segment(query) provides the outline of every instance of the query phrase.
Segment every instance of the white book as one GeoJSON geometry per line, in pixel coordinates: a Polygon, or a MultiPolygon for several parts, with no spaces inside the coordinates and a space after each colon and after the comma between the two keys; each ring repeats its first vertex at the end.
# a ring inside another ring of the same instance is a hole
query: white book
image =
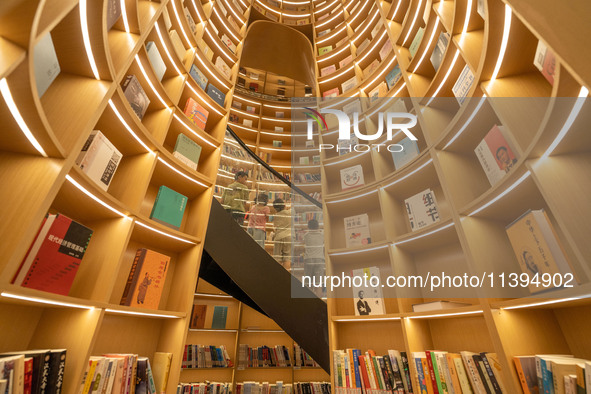
{"type": "Polygon", "coordinates": [[[228,66],[219,55],[216,59],[215,64],[216,68],[228,79],[232,78],[231,77],[231,70],[228,66]]]}
{"type": "Polygon", "coordinates": [[[394,165],[396,170],[398,170],[408,163],[413,159],[419,155],[419,150],[417,142],[406,137],[396,144],[400,145],[400,152],[391,152],[393,159],[394,165]]]}
{"type": "Polygon", "coordinates": [[[98,130],[91,131],[91,133],[76,160],[76,164],[98,185],[106,192],[121,160],[122,155],[112,143],[98,130]]]}
{"type": "Polygon", "coordinates": [[[439,221],[440,217],[436,200],[435,195],[431,189],[428,189],[416,194],[405,200],[405,204],[411,228],[412,231],[416,231],[439,221]]]}
{"type": "Polygon", "coordinates": [[[342,190],[346,190],[362,186],[365,184],[363,170],[362,166],[359,164],[354,166],[346,168],[340,170],[341,184],[342,190]]]}
{"type": "Polygon", "coordinates": [[[485,173],[490,184],[494,185],[498,182],[510,171],[517,161],[517,158],[505,135],[504,127],[495,125],[477,146],[474,151],[485,173]]]}
{"type": "Polygon", "coordinates": [[[357,80],[356,76],[353,76],[353,77],[346,81],[342,83],[341,88],[342,86],[342,92],[344,93],[350,90],[354,89],[357,84],[357,80]]]}
{"type": "Polygon", "coordinates": [[[452,88],[452,91],[460,105],[462,104],[467,96],[470,89],[474,81],[474,76],[468,65],[466,65],[452,88]]]}
{"type": "Polygon", "coordinates": [[[237,46],[236,48],[236,46],[230,38],[225,34],[223,34],[221,38],[221,39],[228,48],[232,53],[236,53],[237,46]]]}
{"type": "Polygon", "coordinates": [[[369,225],[369,218],[367,214],[362,214],[344,218],[344,226],[346,238],[346,247],[349,248],[363,245],[367,245],[371,243],[371,239],[369,225]]]}
{"type": "Polygon", "coordinates": [[[150,41],[151,42],[146,43],[146,48],[147,54],[155,74],[158,80],[162,81],[163,76],[167,68],[154,42],[150,41]]]}
{"type": "Polygon", "coordinates": [[[184,7],[184,12],[191,31],[194,34],[196,34],[197,30],[195,22],[193,18],[190,13],[189,9],[186,7],[184,7]]]}
{"type": "Polygon", "coordinates": [[[371,315],[380,315],[385,313],[384,302],[381,285],[380,275],[380,271],[378,267],[374,266],[370,267],[353,270],[351,271],[352,277],[357,277],[362,278],[363,285],[359,287],[353,287],[353,298],[356,316],[371,315]],[[376,282],[379,286],[373,286],[376,282]],[[377,278],[379,280],[371,279],[373,278],[377,278]]]}
{"type": "Polygon", "coordinates": [[[44,94],[59,74],[61,70],[53,42],[49,32],[43,36],[35,46],[33,55],[35,80],[39,98],[44,94]]]}

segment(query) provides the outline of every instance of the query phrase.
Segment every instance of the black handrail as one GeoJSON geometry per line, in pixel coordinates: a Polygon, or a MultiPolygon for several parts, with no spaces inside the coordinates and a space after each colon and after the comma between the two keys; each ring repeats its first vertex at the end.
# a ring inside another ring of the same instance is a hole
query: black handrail
{"type": "Polygon", "coordinates": [[[231,128],[230,126],[227,126],[227,130],[243,149],[255,160],[269,171],[276,177],[286,184],[292,189],[305,198],[313,204],[322,209],[322,203],[318,201],[294,185],[288,180],[252,151],[237,135],[231,128]]]}

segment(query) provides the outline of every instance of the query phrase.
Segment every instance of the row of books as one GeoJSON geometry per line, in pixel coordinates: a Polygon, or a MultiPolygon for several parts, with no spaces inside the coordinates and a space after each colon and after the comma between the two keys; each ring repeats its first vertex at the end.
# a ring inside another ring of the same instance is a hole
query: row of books
{"type": "Polygon", "coordinates": [[[293,353],[294,365],[296,367],[319,367],[319,364],[314,361],[300,345],[294,343],[294,349],[293,353]]]}
{"type": "MultiPolygon", "coordinates": [[[[308,165],[310,164],[310,160],[309,156],[303,156],[299,157],[299,164],[302,165],[308,165]]],[[[313,155],[312,158],[312,163],[315,165],[320,164],[320,155],[313,155]]]]}
{"type": "Polygon", "coordinates": [[[205,381],[207,382],[187,383],[178,383],[176,394],[232,394],[232,383],[212,382],[205,381]]]}
{"type": "MultiPolygon", "coordinates": [[[[277,181],[277,179],[274,174],[273,175],[270,171],[262,170],[257,174],[257,180],[270,181],[277,181]]],[[[291,174],[287,172],[279,172],[279,174],[289,181],[291,178],[291,174]]]]}
{"type": "Polygon", "coordinates": [[[227,143],[223,145],[223,153],[226,155],[236,158],[244,160],[246,159],[250,159],[250,156],[243,149],[233,145],[227,143]]]}
{"type": "Polygon", "coordinates": [[[311,220],[315,220],[319,222],[320,224],[323,220],[323,215],[322,211],[309,211],[307,212],[302,212],[298,214],[294,214],[293,218],[295,223],[301,223],[306,224],[311,220]]]}
{"type": "Polygon", "coordinates": [[[287,384],[279,381],[275,383],[262,382],[264,383],[254,382],[244,382],[236,384],[236,394],[331,394],[331,384],[328,382],[295,382],[292,384],[287,384]]]}
{"type": "Polygon", "coordinates": [[[540,355],[518,356],[512,358],[514,362],[524,394],[544,393],[565,394],[583,394],[591,392],[591,361],[586,359],[576,358],[571,355],[550,354],[546,355],[540,355]]]}
{"type": "Polygon", "coordinates": [[[248,177],[251,178],[253,175],[253,169],[251,168],[246,169],[246,168],[239,166],[238,166],[231,164],[222,164],[222,162],[218,168],[227,174],[232,174],[232,175],[239,171],[241,171],[246,172],[248,177]]]}
{"type": "Polygon", "coordinates": [[[0,393],[8,393],[57,394],[61,393],[66,360],[66,349],[45,349],[41,350],[29,350],[4,353],[0,354],[0,393]]]}
{"type": "Polygon", "coordinates": [[[243,369],[249,367],[287,367],[292,366],[290,355],[287,347],[279,345],[273,347],[265,346],[251,347],[246,344],[240,344],[238,354],[238,369],[243,369]]]}
{"type": "Polygon", "coordinates": [[[226,325],[228,310],[228,306],[216,305],[211,308],[211,306],[202,304],[194,304],[192,308],[189,327],[191,329],[203,329],[207,324],[207,328],[216,329],[225,329],[226,325]]]}
{"type": "Polygon", "coordinates": [[[186,344],[184,348],[182,363],[182,368],[214,368],[219,367],[226,368],[230,368],[234,365],[226,349],[225,345],[216,346],[210,345],[202,345],[186,344]]]}
{"type": "Polygon", "coordinates": [[[153,367],[148,358],[139,356],[135,354],[106,354],[102,356],[93,356],[89,359],[78,394],[157,394],[165,392],[172,359],[172,353],[155,352],[153,367]]]}
{"type": "Polygon", "coordinates": [[[316,183],[321,181],[321,174],[319,173],[301,173],[297,172],[299,173],[294,173],[294,182],[297,183],[316,183]]]}

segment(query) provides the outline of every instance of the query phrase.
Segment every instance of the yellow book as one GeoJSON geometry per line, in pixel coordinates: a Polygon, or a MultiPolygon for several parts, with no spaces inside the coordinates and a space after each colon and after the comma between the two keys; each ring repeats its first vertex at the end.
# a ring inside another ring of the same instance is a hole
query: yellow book
{"type": "Polygon", "coordinates": [[[95,371],[98,364],[98,360],[94,359],[95,360],[89,360],[88,368],[84,379],[81,394],[88,394],[90,390],[95,371]]]}
{"type": "Polygon", "coordinates": [[[156,352],[154,355],[152,370],[157,393],[155,394],[161,394],[166,392],[170,370],[172,358],[172,353],[156,352]]]}

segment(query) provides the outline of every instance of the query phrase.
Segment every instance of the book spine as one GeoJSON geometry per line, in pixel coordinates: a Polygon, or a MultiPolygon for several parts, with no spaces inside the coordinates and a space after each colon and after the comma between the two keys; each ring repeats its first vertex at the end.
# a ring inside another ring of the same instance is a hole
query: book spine
{"type": "Polygon", "coordinates": [[[417,373],[418,388],[420,391],[420,393],[428,393],[427,384],[422,362],[420,358],[418,357],[414,357],[417,373]]]}
{"type": "Polygon", "coordinates": [[[410,371],[407,354],[406,352],[400,352],[401,360],[401,373],[403,373],[404,377],[406,380],[406,389],[408,393],[412,394],[413,392],[412,380],[410,375],[410,371]]]}
{"type": "Polygon", "coordinates": [[[149,360],[147,360],[147,373],[149,392],[151,394],[157,394],[157,392],[153,374],[151,366],[149,360]]]}
{"type": "Polygon", "coordinates": [[[433,361],[433,355],[434,353],[430,351],[426,351],[426,359],[429,371],[430,378],[433,389],[434,394],[439,394],[440,390],[443,393],[440,380],[436,365],[433,361]]]}
{"type": "Polygon", "coordinates": [[[491,382],[495,393],[498,394],[502,394],[502,391],[497,381],[493,371],[487,358],[485,353],[481,354],[482,361],[489,378],[491,382]]]}
{"type": "Polygon", "coordinates": [[[124,305],[129,306],[132,301],[132,295],[139,279],[139,275],[143,261],[145,258],[147,251],[146,249],[139,249],[136,253],[136,255],[132,264],[128,278],[124,290],[121,300],[120,305],[124,305]]]}
{"type": "Polygon", "coordinates": [[[61,351],[56,351],[52,352],[50,357],[51,359],[50,376],[48,382],[48,389],[50,394],[60,394],[63,383],[63,380],[65,368],[66,354],[66,350],[61,351]]]}

